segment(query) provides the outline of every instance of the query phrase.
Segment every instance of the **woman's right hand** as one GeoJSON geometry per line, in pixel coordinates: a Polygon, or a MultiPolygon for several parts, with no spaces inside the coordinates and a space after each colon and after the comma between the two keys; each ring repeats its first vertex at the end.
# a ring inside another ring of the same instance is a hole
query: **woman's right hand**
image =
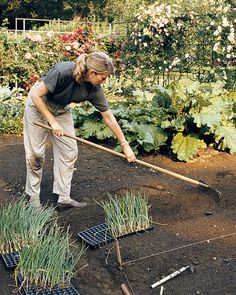
{"type": "Polygon", "coordinates": [[[129,163],[130,162],[135,162],[136,158],[136,157],[131,147],[130,147],[128,142],[126,142],[122,144],[123,153],[124,153],[129,163]]]}
{"type": "Polygon", "coordinates": [[[62,129],[61,125],[56,121],[54,122],[51,124],[50,124],[53,130],[53,133],[58,136],[63,136],[64,134],[63,127],[62,129]]]}

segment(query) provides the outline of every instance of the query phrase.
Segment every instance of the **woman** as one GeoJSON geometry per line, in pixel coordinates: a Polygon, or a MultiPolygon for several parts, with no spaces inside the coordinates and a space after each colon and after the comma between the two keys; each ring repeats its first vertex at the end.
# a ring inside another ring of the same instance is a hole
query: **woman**
{"type": "Polygon", "coordinates": [[[59,195],[58,204],[74,207],[81,207],[86,205],[86,203],[74,201],[70,196],[71,183],[74,167],[78,152],[76,141],[63,136],[64,132],[70,135],[75,136],[74,126],[69,104],[73,102],[78,103],[82,101],[88,101],[92,103],[101,114],[105,122],[115,135],[122,147],[128,161],[131,162],[135,160],[135,156],[110,109],[107,101],[104,96],[103,91],[101,86],[113,72],[113,65],[111,60],[105,53],[99,52],[92,52],[94,53],[80,55],[76,62],[62,62],[53,66],[30,91],[26,106],[24,117],[24,143],[26,155],[26,160],[27,172],[25,193],[30,197],[30,203],[36,207],[40,207],[40,199],[39,199],[43,165],[45,157],[45,143],[49,132],[45,129],[35,125],[33,121],[39,121],[43,123],[47,123],[53,128],[53,133],[50,133],[53,147],[54,163],[54,174],[53,193],[59,195]]]}

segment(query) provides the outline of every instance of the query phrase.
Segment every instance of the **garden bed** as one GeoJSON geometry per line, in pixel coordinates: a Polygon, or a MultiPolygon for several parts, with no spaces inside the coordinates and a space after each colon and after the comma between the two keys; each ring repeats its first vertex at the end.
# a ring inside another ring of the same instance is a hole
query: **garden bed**
{"type": "MultiPolygon", "coordinates": [[[[116,257],[112,242],[94,251],[88,248],[80,263],[87,266],[78,271],[72,283],[75,288],[82,295],[123,295],[119,285],[128,281],[136,295],[152,295],[160,293],[159,287],[151,289],[151,285],[163,277],[184,266],[189,265],[194,267],[194,273],[186,272],[164,284],[164,294],[177,295],[203,294],[208,295],[234,295],[236,287],[235,279],[236,273],[236,235],[225,236],[236,231],[236,200],[235,196],[236,186],[236,156],[209,150],[203,152],[195,161],[188,163],[175,162],[168,158],[158,155],[148,156],[141,158],[148,162],[198,180],[201,179],[223,192],[222,199],[218,204],[211,194],[199,190],[196,186],[127,162],[123,160],[88,147],[79,144],[80,155],[77,162],[72,185],[72,197],[79,201],[88,201],[88,208],[62,210],[58,212],[61,225],[69,225],[76,240],[78,233],[97,224],[104,223],[103,209],[93,200],[100,202],[107,198],[107,192],[118,195],[129,189],[142,191],[149,199],[151,206],[150,213],[154,222],[159,223],[155,225],[155,230],[138,236],[134,235],[120,240],[122,260],[125,264],[122,272],[117,269],[116,257]],[[149,256],[149,258],[137,260],[149,256]]],[[[24,150],[21,137],[9,136],[0,136],[0,203],[7,202],[21,195],[24,189],[25,175],[25,165],[24,150]]],[[[51,194],[53,177],[52,172],[52,148],[48,144],[42,187],[42,200],[54,202],[56,198],[51,194]]],[[[7,270],[2,260],[0,266],[1,284],[0,295],[9,295],[15,290],[12,272],[7,270]]]]}

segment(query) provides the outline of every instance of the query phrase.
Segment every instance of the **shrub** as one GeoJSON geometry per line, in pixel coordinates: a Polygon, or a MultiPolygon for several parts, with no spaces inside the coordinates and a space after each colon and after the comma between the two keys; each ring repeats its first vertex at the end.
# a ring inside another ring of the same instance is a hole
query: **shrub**
{"type": "Polygon", "coordinates": [[[0,103],[1,101],[0,108],[0,134],[12,133],[17,134],[21,134],[23,131],[23,121],[22,123],[24,111],[25,98],[20,91],[20,89],[15,89],[11,90],[7,87],[2,87],[4,88],[0,88],[0,103]]]}
{"type": "Polygon", "coordinates": [[[215,1],[213,0],[209,2],[207,13],[201,13],[190,10],[184,12],[180,4],[165,4],[160,1],[150,5],[141,7],[140,11],[137,15],[137,21],[134,25],[129,39],[126,43],[126,57],[127,67],[132,69],[141,68],[140,77],[146,75],[155,75],[159,77],[163,72],[170,79],[170,72],[177,71],[177,74],[173,74],[172,79],[178,79],[185,72],[193,74],[198,81],[215,81],[220,78],[226,80],[230,78],[229,87],[235,79],[230,77],[231,67],[235,65],[236,50],[235,29],[235,19],[236,13],[232,6],[222,1],[215,1]],[[145,68],[150,70],[145,74],[145,68]]]}
{"type": "MultiPolygon", "coordinates": [[[[181,83],[173,82],[168,89],[160,86],[153,87],[147,91],[133,91],[134,97],[121,101],[110,103],[113,112],[121,125],[126,137],[136,154],[140,152],[167,151],[171,150],[177,157],[180,161],[191,161],[198,154],[199,150],[208,146],[221,150],[226,150],[233,154],[236,153],[236,113],[235,90],[230,91],[224,90],[224,83],[220,82],[205,85],[198,82],[192,82],[189,80],[182,80],[181,83]]],[[[73,110],[75,119],[76,127],[80,127],[77,134],[87,138],[92,137],[100,139],[110,138],[110,134],[106,132],[101,117],[94,108],[86,106],[87,112],[83,111],[83,107],[78,107],[73,110]]],[[[121,151],[119,144],[116,148],[121,151]]]]}
{"type": "Polygon", "coordinates": [[[83,23],[73,33],[62,33],[60,34],[52,32],[43,33],[35,32],[28,33],[22,36],[13,34],[5,29],[0,29],[0,75],[3,85],[8,85],[11,89],[14,87],[21,87],[29,90],[33,83],[40,78],[42,74],[48,71],[51,66],[61,61],[66,60],[74,61],[81,53],[89,53],[97,50],[101,50],[109,53],[117,63],[117,67],[121,68],[120,63],[120,57],[118,53],[120,49],[122,42],[121,38],[116,34],[108,36],[96,33],[94,28],[90,22],[83,23]]]}

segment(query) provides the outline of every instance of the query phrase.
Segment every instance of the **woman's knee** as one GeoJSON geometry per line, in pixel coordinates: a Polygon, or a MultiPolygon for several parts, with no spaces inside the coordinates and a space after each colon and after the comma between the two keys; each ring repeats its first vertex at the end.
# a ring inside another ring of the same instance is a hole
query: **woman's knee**
{"type": "Polygon", "coordinates": [[[77,145],[73,150],[70,150],[70,153],[69,151],[67,155],[68,157],[71,161],[76,161],[78,157],[78,150],[77,145]]]}
{"type": "Polygon", "coordinates": [[[44,155],[31,154],[30,156],[26,157],[26,161],[29,166],[30,166],[32,170],[36,171],[41,169],[43,167],[45,158],[44,155]]]}

